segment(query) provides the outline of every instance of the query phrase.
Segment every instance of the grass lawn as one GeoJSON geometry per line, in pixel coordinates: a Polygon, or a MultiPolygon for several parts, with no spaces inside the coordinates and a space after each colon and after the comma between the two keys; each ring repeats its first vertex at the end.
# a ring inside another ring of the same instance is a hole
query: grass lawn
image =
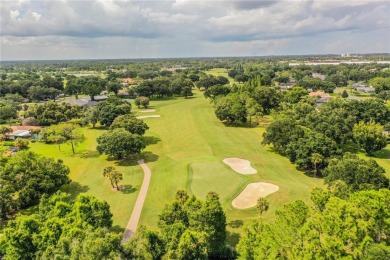
{"type": "Polygon", "coordinates": [[[170,100],[156,101],[151,101],[151,108],[158,110],[149,114],[158,114],[162,117],[145,119],[150,128],[146,134],[155,136],[158,141],[146,148],[151,158],[148,163],[152,171],[152,178],[141,219],[141,223],[151,228],[156,228],[159,214],[164,205],[172,202],[175,192],[179,189],[184,189],[203,199],[208,191],[218,191],[228,219],[230,236],[229,241],[235,243],[240,226],[246,221],[258,217],[257,209],[237,210],[231,206],[232,199],[241,192],[248,183],[259,181],[269,182],[279,186],[280,190],[268,197],[270,202],[270,210],[262,216],[266,221],[272,219],[276,209],[281,207],[285,204],[299,199],[309,202],[309,194],[313,187],[322,185],[323,180],[308,177],[298,170],[285,158],[276,154],[268,147],[260,145],[264,127],[252,128],[225,127],[215,116],[211,104],[203,96],[202,92],[195,92],[194,97],[187,99],[182,98],[170,100]],[[234,172],[221,161],[228,157],[239,157],[250,160],[253,167],[258,170],[258,174],[244,176],[234,172]]]}
{"type": "Polygon", "coordinates": [[[212,75],[217,77],[219,76],[223,76],[227,78],[228,78],[231,83],[240,84],[236,81],[232,78],[233,77],[228,76],[228,70],[224,68],[213,68],[213,69],[205,71],[206,74],[212,75]]]}
{"type": "Polygon", "coordinates": [[[62,159],[65,165],[69,166],[71,170],[70,177],[73,181],[68,185],[64,186],[61,190],[68,192],[74,197],[81,193],[89,194],[106,201],[110,204],[110,208],[113,215],[113,225],[115,230],[120,231],[125,228],[129,219],[143,179],[143,173],[141,168],[136,164],[128,166],[120,166],[114,161],[107,161],[107,156],[101,156],[96,153],[96,139],[104,130],[84,128],[84,133],[87,139],[83,144],[76,148],[76,154],[73,156],[70,145],[63,144],[60,152],[57,145],[50,145],[42,143],[31,143],[30,150],[51,158],[62,159]],[[112,190],[109,180],[102,175],[103,169],[111,165],[115,166],[123,175],[123,180],[120,184],[125,185],[125,189],[121,191],[116,191],[112,190]]]}

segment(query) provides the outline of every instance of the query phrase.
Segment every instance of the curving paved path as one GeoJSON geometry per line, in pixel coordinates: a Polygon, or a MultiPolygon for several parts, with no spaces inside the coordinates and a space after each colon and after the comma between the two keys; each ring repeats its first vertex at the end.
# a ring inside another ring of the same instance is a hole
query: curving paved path
{"type": "Polygon", "coordinates": [[[135,205],[130,219],[127,225],[122,238],[122,243],[124,242],[133,236],[137,228],[141,213],[148,189],[151,177],[151,171],[149,167],[145,164],[143,160],[139,160],[138,163],[142,168],[144,172],[144,177],[142,185],[138,196],[135,205]]]}

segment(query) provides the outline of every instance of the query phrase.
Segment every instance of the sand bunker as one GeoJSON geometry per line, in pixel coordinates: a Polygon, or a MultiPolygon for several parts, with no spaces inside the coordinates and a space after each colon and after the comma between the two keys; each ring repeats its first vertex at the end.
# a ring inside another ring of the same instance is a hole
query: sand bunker
{"type": "Polygon", "coordinates": [[[143,116],[138,116],[135,118],[139,119],[152,118],[159,118],[162,116],[158,115],[147,115],[143,116]]]}
{"type": "Polygon", "coordinates": [[[154,112],[157,110],[155,109],[144,109],[146,110],[141,110],[138,112],[146,113],[150,112],[154,112]]]}
{"type": "Polygon", "coordinates": [[[229,166],[235,171],[241,174],[254,174],[258,172],[253,168],[251,166],[249,161],[247,160],[242,159],[238,158],[227,158],[222,161],[229,166]]]}
{"type": "Polygon", "coordinates": [[[279,187],[273,184],[262,182],[258,182],[256,183],[251,183],[246,186],[246,187],[232,202],[233,207],[240,209],[244,209],[256,206],[257,202],[257,200],[261,197],[266,197],[266,196],[275,192],[279,189],[279,187]]]}

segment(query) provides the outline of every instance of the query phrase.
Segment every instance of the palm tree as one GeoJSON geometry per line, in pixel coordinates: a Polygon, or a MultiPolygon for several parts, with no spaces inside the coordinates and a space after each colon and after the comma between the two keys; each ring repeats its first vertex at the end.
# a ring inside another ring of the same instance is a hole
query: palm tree
{"type": "Polygon", "coordinates": [[[314,177],[316,177],[317,169],[317,164],[321,163],[323,160],[324,159],[322,155],[318,153],[313,153],[311,157],[311,161],[314,165],[315,170],[314,175],[314,177]]]}
{"type": "Polygon", "coordinates": [[[260,197],[257,202],[257,208],[259,209],[260,215],[261,217],[264,211],[265,213],[269,208],[269,203],[266,199],[265,197],[260,197]]]}

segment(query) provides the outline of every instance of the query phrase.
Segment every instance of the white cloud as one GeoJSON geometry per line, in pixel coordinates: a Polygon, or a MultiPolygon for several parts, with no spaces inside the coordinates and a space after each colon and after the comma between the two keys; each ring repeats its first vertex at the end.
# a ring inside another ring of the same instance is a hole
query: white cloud
{"type": "Polygon", "coordinates": [[[33,19],[35,20],[33,21],[37,21],[35,22],[39,21],[42,15],[36,12],[32,12],[31,14],[33,19]]]}
{"type": "Polygon", "coordinates": [[[19,10],[10,10],[10,18],[13,20],[22,20],[19,18],[20,14],[19,10]]]}
{"type": "MultiPolygon", "coordinates": [[[[342,44],[332,44],[331,39],[341,41],[346,34],[350,37],[345,42],[345,49],[362,49],[366,46],[367,52],[379,52],[386,51],[390,45],[390,2],[384,1],[353,0],[349,1],[324,0],[258,1],[246,0],[242,1],[224,0],[209,1],[183,0],[156,1],[110,0],[64,0],[48,1],[38,0],[4,1],[0,6],[1,48],[10,50],[9,39],[23,39],[24,44],[19,48],[39,49],[42,44],[48,49],[63,48],[64,53],[82,54],[88,58],[94,50],[102,56],[111,55],[116,56],[121,55],[167,56],[238,55],[286,54],[305,51],[310,53],[342,49],[342,44]],[[69,43],[66,48],[55,40],[60,38],[69,43]],[[381,39],[379,43],[372,44],[371,39],[381,39]],[[35,39],[28,44],[28,38],[35,39]],[[112,50],[109,46],[115,46],[116,50],[112,50]],[[137,52],[132,49],[136,44],[137,52]]],[[[7,52],[2,50],[3,54],[11,56],[7,52]]]]}

